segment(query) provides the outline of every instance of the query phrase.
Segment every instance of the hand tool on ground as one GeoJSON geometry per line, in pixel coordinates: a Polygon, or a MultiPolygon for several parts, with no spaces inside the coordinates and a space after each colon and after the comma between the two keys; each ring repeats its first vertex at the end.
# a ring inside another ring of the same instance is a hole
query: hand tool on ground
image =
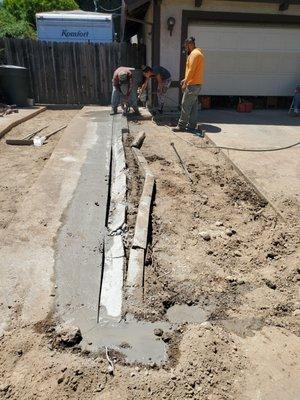
{"type": "MultiPolygon", "coordinates": [[[[37,133],[46,128],[41,128],[38,132],[35,132],[33,136],[33,134],[29,135],[32,137],[25,139],[27,138],[21,139],[10,139],[6,140],[6,143],[10,145],[33,145],[33,138],[36,134],[37,133]]],[[[67,126],[66,124],[58,129],[46,135],[44,140],[46,140],[48,139],[53,135],[66,128],[67,126]]]]}
{"type": "Polygon", "coordinates": [[[45,136],[45,140],[49,139],[50,137],[62,130],[66,128],[68,126],[66,125],[63,126],[54,131],[50,133],[45,136]]]}
{"type": "Polygon", "coordinates": [[[191,182],[193,182],[193,180],[185,165],[178,152],[173,142],[171,142],[171,146],[173,147],[174,151],[177,156],[182,167],[186,175],[191,182]]]}
{"type": "Polygon", "coordinates": [[[49,127],[47,126],[44,127],[36,131],[25,136],[24,138],[20,139],[8,139],[6,140],[6,144],[13,145],[29,145],[33,143],[34,142],[29,139],[33,139],[32,138],[43,130],[49,127]]]}
{"type": "Polygon", "coordinates": [[[30,134],[23,138],[24,140],[28,140],[33,138],[35,135],[39,133],[43,130],[49,127],[48,125],[30,134]]]}

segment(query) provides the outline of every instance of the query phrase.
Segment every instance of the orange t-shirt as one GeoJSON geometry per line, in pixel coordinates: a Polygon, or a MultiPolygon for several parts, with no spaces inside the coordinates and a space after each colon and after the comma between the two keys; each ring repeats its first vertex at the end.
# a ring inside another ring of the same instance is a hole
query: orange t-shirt
{"type": "Polygon", "coordinates": [[[204,77],[204,56],[200,49],[196,48],[190,53],[190,54],[187,59],[185,75],[186,85],[198,85],[203,83],[204,77]]]}

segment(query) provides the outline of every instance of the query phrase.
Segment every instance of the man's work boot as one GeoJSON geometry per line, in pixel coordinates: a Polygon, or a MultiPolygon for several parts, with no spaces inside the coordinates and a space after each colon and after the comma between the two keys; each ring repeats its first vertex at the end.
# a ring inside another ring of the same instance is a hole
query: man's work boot
{"type": "Polygon", "coordinates": [[[110,114],[110,115],[114,115],[118,113],[117,108],[118,107],[112,107],[110,114]]]}
{"type": "Polygon", "coordinates": [[[186,130],[186,132],[191,133],[201,138],[205,137],[204,136],[204,131],[201,130],[203,129],[195,128],[190,128],[189,126],[186,130]]]}
{"type": "Polygon", "coordinates": [[[179,126],[177,126],[171,129],[173,130],[171,131],[176,132],[183,132],[187,131],[183,128],[179,126]]]}

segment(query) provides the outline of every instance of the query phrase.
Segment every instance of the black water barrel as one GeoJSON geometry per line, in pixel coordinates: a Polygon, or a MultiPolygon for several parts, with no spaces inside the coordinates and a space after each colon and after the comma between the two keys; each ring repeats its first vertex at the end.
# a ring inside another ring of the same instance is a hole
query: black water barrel
{"type": "Polygon", "coordinates": [[[15,104],[19,106],[27,106],[28,90],[28,72],[27,68],[11,65],[0,65],[0,84],[4,95],[8,104],[15,104]]]}

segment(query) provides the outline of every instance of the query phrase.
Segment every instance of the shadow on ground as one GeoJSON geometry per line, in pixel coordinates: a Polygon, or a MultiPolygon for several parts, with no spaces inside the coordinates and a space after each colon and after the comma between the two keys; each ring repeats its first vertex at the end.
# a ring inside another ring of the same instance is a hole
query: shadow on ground
{"type": "MultiPolygon", "coordinates": [[[[177,126],[178,121],[178,117],[167,115],[163,115],[165,116],[157,116],[153,118],[153,121],[156,125],[161,126],[173,127],[177,126]]],[[[221,128],[215,125],[211,124],[204,124],[198,123],[198,127],[206,132],[213,133],[217,133],[221,132],[221,128]]]]}

